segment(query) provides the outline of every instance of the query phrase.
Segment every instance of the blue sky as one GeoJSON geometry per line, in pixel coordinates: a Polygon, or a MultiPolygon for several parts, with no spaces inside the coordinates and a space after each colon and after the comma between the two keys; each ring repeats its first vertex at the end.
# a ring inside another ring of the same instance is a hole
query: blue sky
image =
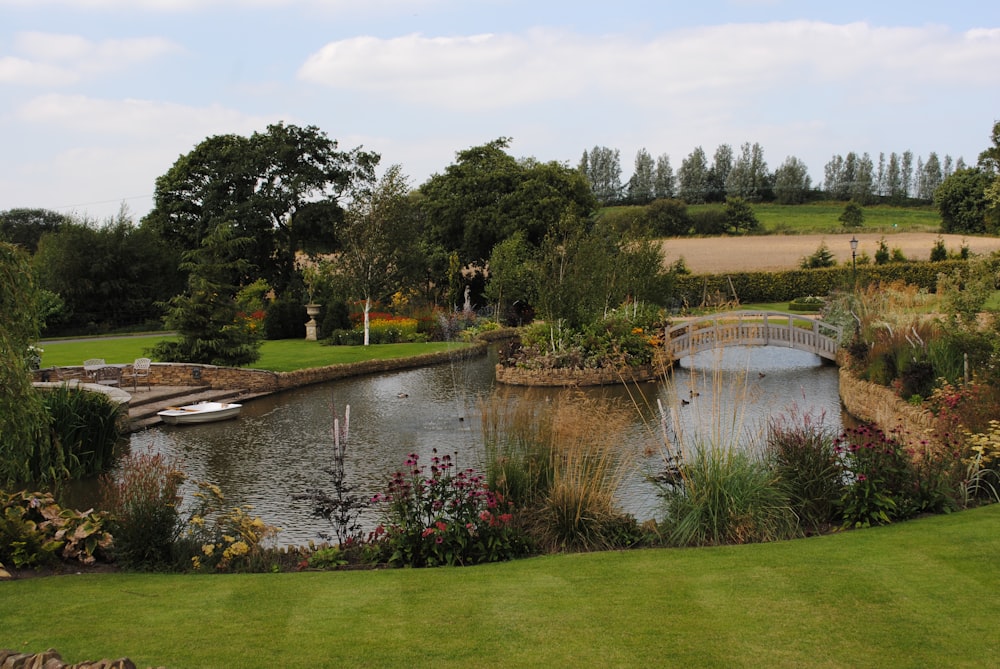
{"type": "Polygon", "coordinates": [[[511,153],[576,165],[584,149],[599,145],[620,149],[626,179],[640,147],[657,156],[667,153],[674,168],[699,145],[711,156],[720,144],[760,143],[771,171],[791,155],[805,161],[816,184],[833,154],[911,152],[924,159],[931,152],[974,163],[1000,113],[1000,4],[980,0],[906,1],[704,0],[700,2],[463,0],[0,0],[0,211],[16,207],[49,208],[102,221],[116,214],[123,202],[136,220],[150,211],[156,178],[207,136],[229,133],[248,135],[278,121],[319,127],[344,148],[359,146],[381,154],[383,166],[399,163],[415,187],[452,162],[457,151],[503,136],[512,137],[511,153]]]}

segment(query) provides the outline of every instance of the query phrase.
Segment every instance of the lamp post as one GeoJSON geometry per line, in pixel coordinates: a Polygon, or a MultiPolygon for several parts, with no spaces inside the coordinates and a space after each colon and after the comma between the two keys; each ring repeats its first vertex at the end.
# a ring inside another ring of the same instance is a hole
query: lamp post
{"type": "Polygon", "coordinates": [[[853,234],[850,241],[850,245],[852,253],[852,280],[856,288],[856,253],[858,246],[859,242],[853,234]]]}

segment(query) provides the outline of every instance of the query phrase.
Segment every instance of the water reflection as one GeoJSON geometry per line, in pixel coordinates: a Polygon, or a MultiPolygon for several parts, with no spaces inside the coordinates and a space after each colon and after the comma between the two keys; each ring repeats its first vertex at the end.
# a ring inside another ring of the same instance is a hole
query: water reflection
{"type": "MultiPolygon", "coordinates": [[[[240,420],[183,427],[160,426],[131,436],[132,449],[148,448],[179,457],[190,479],[217,482],[232,505],[248,504],[267,522],[281,527],[280,543],[302,544],[331,529],[324,520],[312,517],[308,502],[295,500],[293,496],[314,487],[329,488],[323,469],[329,466],[334,412],[342,418],[345,404],[352,407],[346,476],[366,494],[377,493],[409,453],[416,452],[426,462],[433,452],[456,453],[459,466],[481,467],[480,402],[494,391],[494,354],[485,357],[387,374],[343,380],[290,391],[246,403],[240,420]]],[[[586,392],[630,403],[636,416],[622,447],[633,449],[639,465],[620,490],[624,508],[641,520],[656,516],[657,497],[645,477],[660,465],[660,433],[655,409],[658,398],[670,411],[669,437],[704,435],[720,428],[711,424],[711,417],[724,416],[731,427],[758,428],[771,416],[795,406],[818,415],[823,412],[832,430],[841,427],[836,368],[820,365],[818,357],[788,349],[767,347],[703,353],[683,361],[668,382],[637,386],[593,389],[586,392]],[[731,415],[742,417],[738,427],[731,415]]],[[[545,402],[561,391],[555,389],[502,388],[518,401],[545,402]]],[[[377,519],[368,515],[363,522],[371,527],[377,519]]]]}

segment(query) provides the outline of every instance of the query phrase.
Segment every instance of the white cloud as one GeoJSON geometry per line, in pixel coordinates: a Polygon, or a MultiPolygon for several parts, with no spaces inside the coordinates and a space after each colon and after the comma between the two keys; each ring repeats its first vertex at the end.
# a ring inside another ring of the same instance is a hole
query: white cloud
{"type": "Polygon", "coordinates": [[[766,95],[769,91],[827,84],[869,86],[884,84],[934,86],[988,78],[1000,82],[1000,31],[979,30],[959,35],[941,28],[876,28],[864,23],[837,25],[819,22],[793,21],[757,24],[731,24],[668,33],[646,41],[616,36],[593,38],[540,28],[521,34],[485,34],[455,37],[427,37],[417,34],[387,39],[365,36],[331,42],[312,54],[299,69],[300,80],[342,89],[371,92],[422,105],[459,110],[499,109],[572,97],[584,93],[621,96],[622,103],[669,106],[672,96],[687,94],[731,98],[736,94],[766,95]]]}
{"type": "Polygon", "coordinates": [[[7,84],[27,85],[43,87],[48,86],[62,86],[78,81],[78,75],[74,72],[65,68],[52,65],[34,62],[21,58],[7,56],[9,57],[0,57],[0,83],[7,84]]]}
{"type": "Polygon", "coordinates": [[[69,207],[101,219],[114,214],[125,199],[133,212],[142,215],[149,211],[155,179],[166,172],[179,156],[187,153],[208,136],[229,133],[247,135],[281,119],[252,116],[217,105],[197,107],[143,100],[109,100],[70,95],[51,94],[36,97],[16,109],[16,121],[22,129],[34,126],[44,129],[47,138],[55,138],[51,152],[41,147],[15,169],[0,169],[0,181],[10,207],[22,206],[69,207]],[[53,192],[52,184],[59,184],[58,192],[53,192]]]}
{"type": "Polygon", "coordinates": [[[75,83],[86,77],[91,77],[135,67],[164,55],[179,51],[179,47],[169,40],[157,37],[106,40],[95,42],[79,36],[38,32],[25,32],[17,35],[14,40],[14,49],[24,57],[7,56],[0,59],[0,81],[35,86],[65,85],[75,83]]]}
{"type": "Polygon", "coordinates": [[[21,120],[63,130],[127,137],[181,137],[199,140],[212,134],[257,130],[268,121],[260,117],[248,116],[240,112],[217,105],[194,107],[178,104],[133,99],[117,100],[96,99],[81,95],[48,94],[34,98],[20,107],[16,113],[21,120]]]}

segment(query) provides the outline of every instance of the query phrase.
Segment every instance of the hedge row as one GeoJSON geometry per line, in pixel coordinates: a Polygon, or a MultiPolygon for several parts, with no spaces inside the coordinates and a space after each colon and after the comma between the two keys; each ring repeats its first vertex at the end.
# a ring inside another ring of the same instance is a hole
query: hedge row
{"type": "MultiPolygon", "coordinates": [[[[718,296],[727,301],[733,299],[733,291],[741,303],[764,303],[788,301],[805,296],[824,296],[837,289],[848,289],[852,283],[852,266],[772,272],[737,272],[722,274],[681,275],[674,279],[677,298],[692,306],[702,305],[707,300],[712,301],[718,296]]],[[[969,261],[957,259],[933,262],[903,262],[878,265],[866,264],[857,266],[857,281],[859,285],[901,281],[932,292],[936,290],[938,274],[948,274],[967,267],[969,261]]],[[[994,259],[992,263],[995,271],[1000,265],[1000,260],[994,259]]]]}

